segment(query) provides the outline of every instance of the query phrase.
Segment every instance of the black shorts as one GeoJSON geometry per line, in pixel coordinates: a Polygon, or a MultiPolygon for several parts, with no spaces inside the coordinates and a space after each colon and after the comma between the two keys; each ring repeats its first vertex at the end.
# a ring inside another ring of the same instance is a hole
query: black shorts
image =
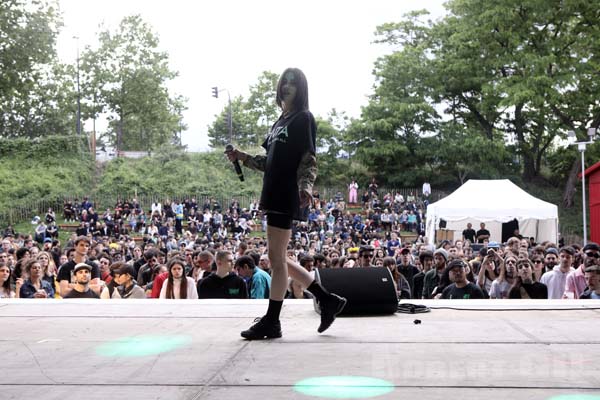
{"type": "Polygon", "coordinates": [[[292,217],[284,214],[272,213],[267,213],[267,225],[270,226],[282,229],[290,230],[292,226],[292,217]]]}

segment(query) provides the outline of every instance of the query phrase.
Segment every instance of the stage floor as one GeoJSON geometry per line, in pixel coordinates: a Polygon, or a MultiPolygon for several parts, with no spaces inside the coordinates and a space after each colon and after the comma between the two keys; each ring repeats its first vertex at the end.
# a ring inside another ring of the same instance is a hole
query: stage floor
{"type": "Polygon", "coordinates": [[[0,306],[0,399],[112,399],[320,399],[337,398],[417,399],[509,399],[600,400],[600,301],[412,301],[437,307],[454,307],[471,309],[436,309],[424,314],[396,314],[391,316],[340,318],[321,336],[316,331],[320,319],[309,300],[285,301],[282,316],[283,338],[269,341],[245,341],[238,334],[266,310],[266,301],[174,301],[142,300],[97,301],[1,300],[0,306]]]}

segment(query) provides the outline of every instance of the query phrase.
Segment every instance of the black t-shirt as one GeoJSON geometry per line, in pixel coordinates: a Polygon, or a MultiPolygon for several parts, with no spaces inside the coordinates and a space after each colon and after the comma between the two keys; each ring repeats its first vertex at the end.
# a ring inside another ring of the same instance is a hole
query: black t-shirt
{"type": "MultiPolygon", "coordinates": [[[[534,282],[529,284],[525,283],[522,284],[522,288],[526,291],[527,295],[532,299],[548,299],[548,294],[547,287],[545,284],[538,282],[534,282]]],[[[509,294],[509,299],[523,299],[520,289],[512,288],[509,294]]]]}
{"type": "Polygon", "coordinates": [[[477,232],[473,229],[465,229],[464,231],[463,229],[462,235],[464,238],[464,239],[468,240],[472,243],[475,243],[476,233],[477,232]]]}
{"type": "Polygon", "coordinates": [[[199,299],[214,298],[223,298],[228,299],[235,298],[246,299],[248,296],[247,286],[244,280],[240,277],[233,273],[231,273],[223,278],[219,277],[216,273],[213,273],[208,276],[200,280],[197,285],[198,295],[199,299]]]}
{"type": "MultiPolygon", "coordinates": [[[[476,236],[479,237],[481,235],[487,235],[489,240],[490,232],[486,229],[481,229],[476,232],[476,236]]],[[[483,243],[484,239],[478,239],[478,243],[483,243]]]]}
{"type": "MultiPolygon", "coordinates": [[[[77,263],[73,260],[67,262],[60,267],[58,271],[57,280],[59,282],[63,280],[66,280],[71,283],[74,283],[74,280],[72,278],[74,274],[73,273],[74,268],[77,263]]],[[[91,275],[91,279],[100,278],[100,272],[97,263],[92,261],[86,260],[86,264],[90,265],[92,268],[91,275]]]]}
{"type": "Polygon", "coordinates": [[[461,288],[456,287],[456,284],[452,283],[443,290],[441,298],[444,299],[484,299],[484,294],[480,288],[474,284],[469,282],[465,287],[461,288]]]}
{"type": "Polygon", "coordinates": [[[90,298],[99,299],[99,296],[92,290],[88,288],[89,289],[85,292],[80,292],[74,289],[70,291],[67,295],[63,296],[64,299],[73,298],[90,298]]]}
{"type": "Polygon", "coordinates": [[[281,116],[271,129],[271,131],[262,145],[267,150],[267,157],[260,203],[263,210],[273,211],[287,215],[297,220],[306,220],[306,216],[299,206],[299,195],[297,179],[297,173],[300,162],[305,152],[316,154],[316,125],[313,115],[307,109],[285,117],[281,116]]]}

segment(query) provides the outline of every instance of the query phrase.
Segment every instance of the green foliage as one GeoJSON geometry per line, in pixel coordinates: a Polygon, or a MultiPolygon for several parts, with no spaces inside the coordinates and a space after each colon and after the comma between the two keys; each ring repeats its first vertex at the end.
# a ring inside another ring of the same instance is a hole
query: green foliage
{"type": "Polygon", "coordinates": [[[44,200],[62,199],[65,195],[78,196],[88,193],[91,189],[91,176],[93,169],[93,164],[84,138],[51,136],[47,138],[32,141],[25,139],[0,140],[0,156],[3,160],[0,167],[0,213],[5,213],[14,207],[44,200]]]}
{"type": "Polygon", "coordinates": [[[73,93],[72,78],[68,67],[58,64],[54,47],[58,33],[62,23],[59,15],[57,2],[53,0],[37,0],[33,1],[7,0],[0,3],[0,137],[38,137],[50,134],[67,134],[74,131],[75,97],[73,93]]]}
{"type": "Polygon", "coordinates": [[[88,47],[83,53],[81,62],[84,115],[92,119],[102,112],[109,113],[109,129],[107,140],[121,150],[154,150],[167,143],[178,143],[178,132],[185,128],[181,114],[186,108],[184,98],[170,95],[166,83],[178,75],[168,67],[168,55],[157,50],[159,43],[158,38],[138,15],[123,18],[116,32],[102,31],[99,35],[99,47],[95,51],[88,47]]]}
{"type": "Polygon", "coordinates": [[[229,103],[225,106],[208,130],[208,135],[210,139],[210,146],[215,149],[222,149],[227,143],[233,143],[239,147],[256,146],[261,145],[270,127],[278,117],[279,109],[275,103],[278,75],[272,72],[264,71],[259,77],[257,83],[250,86],[250,96],[246,101],[241,95],[231,100],[232,128],[232,135],[229,131],[229,103]]]}
{"type": "Polygon", "coordinates": [[[97,192],[98,196],[106,196],[119,194],[123,196],[130,195],[134,193],[170,197],[174,197],[193,194],[210,196],[255,195],[260,192],[262,181],[262,175],[248,169],[244,169],[245,182],[240,183],[230,162],[226,160],[222,150],[202,154],[192,153],[184,153],[171,150],[171,151],[140,159],[127,159],[119,158],[108,163],[98,183],[97,192]]]}

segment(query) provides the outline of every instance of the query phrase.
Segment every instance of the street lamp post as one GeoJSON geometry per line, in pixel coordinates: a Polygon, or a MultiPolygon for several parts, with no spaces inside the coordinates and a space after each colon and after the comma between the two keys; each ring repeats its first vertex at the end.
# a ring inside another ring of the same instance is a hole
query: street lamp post
{"type": "Polygon", "coordinates": [[[78,42],[79,38],[78,36],[72,36],[74,37],[72,38],[77,40],[77,60],[76,58],[77,66],[76,64],[77,70],[77,120],[76,124],[77,136],[81,135],[81,116],[80,93],[80,81],[79,58],[79,46],[78,42]]]}
{"type": "Polygon", "coordinates": [[[233,123],[232,106],[230,96],[228,89],[220,89],[217,87],[212,87],[212,96],[216,98],[218,98],[218,96],[219,92],[226,91],[228,96],[228,130],[230,138],[229,144],[233,142],[233,123]]]}
{"type": "Polygon", "coordinates": [[[569,144],[573,145],[577,145],[578,150],[581,154],[581,165],[582,187],[582,212],[583,234],[583,241],[584,247],[587,243],[587,216],[586,201],[585,166],[585,153],[587,145],[594,143],[594,138],[596,134],[596,128],[589,128],[587,131],[588,141],[576,142],[576,135],[574,131],[569,131],[568,136],[569,144]]]}

